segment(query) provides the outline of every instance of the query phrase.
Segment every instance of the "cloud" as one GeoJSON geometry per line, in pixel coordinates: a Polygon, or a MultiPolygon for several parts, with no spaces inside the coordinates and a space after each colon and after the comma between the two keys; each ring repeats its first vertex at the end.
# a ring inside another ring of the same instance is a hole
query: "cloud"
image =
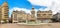
{"type": "MultiPolygon", "coordinates": [[[[36,11],[35,16],[38,16],[36,15],[38,10],[41,10],[41,11],[48,11],[48,10],[52,10],[53,14],[55,14],[60,11],[60,7],[58,6],[56,7],[55,5],[53,7],[49,7],[45,9],[40,8],[40,9],[35,9],[35,11],[36,11]],[[56,9],[57,8],[57,9],[56,9]]],[[[17,10],[17,11],[20,11],[22,10],[25,11],[26,13],[30,13],[31,14],[31,10],[25,8],[18,8],[18,7],[14,7],[15,8],[9,9],[9,17],[11,17],[11,14],[12,14],[13,10],[15,11],[17,10]]]]}
{"type": "Polygon", "coordinates": [[[32,5],[36,5],[43,6],[47,6],[51,5],[52,0],[28,0],[32,5]]]}
{"type": "Polygon", "coordinates": [[[49,6],[45,9],[40,9],[38,10],[45,11],[52,10],[53,14],[56,14],[57,12],[60,13],[60,5],[55,4],[50,6],[49,6]]]}
{"type": "Polygon", "coordinates": [[[60,0],[28,0],[32,5],[36,5],[43,6],[49,6],[53,3],[51,2],[54,2],[58,4],[60,3],[60,0]]]}
{"type": "Polygon", "coordinates": [[[25,8],[23,8],[13,7],[13,8],[9,10],[9,17],[11,17],[12,12],[18,10],[16,11],[21,11],[22,10],[26,12],[26,13],[30,13],[30,10],[25,8]]]}
{"type": "Polygon", "coordinates": [[[60,0],[27,0],[33,5],[43,6],[47,6],[47,8],[45,9],[40,8],[39,10],[43,11],[52,10],[53,14],[57,14],[55,13],[60,12],[60,0]]]}
{"type": "Polygon", "coordinates": [[[30,13],[30,10],[25,8],[21,8],[15,7],[13,9],[15,12],[16,10],[19,11],[23,10],[24,11],[27,13],[30,13]]]}

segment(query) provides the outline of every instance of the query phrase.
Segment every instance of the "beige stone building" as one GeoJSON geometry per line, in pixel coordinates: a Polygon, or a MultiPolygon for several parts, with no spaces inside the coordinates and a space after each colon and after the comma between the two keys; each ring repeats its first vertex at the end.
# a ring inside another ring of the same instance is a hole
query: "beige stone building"
{"type": "Polygon", "coordinates": [[[3,21],[7,21],[9,17],[8,15],[9,11],[8,3],[6,2],[4,2],[0,7],[0,21],[2,22],[3,21]]]}
{"type": "Polygon", "coordinates": [[[24,13],[26,12],[21,10],[22,11],[13,11],[12,16],[12,21],[15,22],[27,22],[32,21],[36,21],[35,12],[34,8],[32,8],[31,13],[32,14],[28,13],[24,13]]]}
{"type": "Polygon", "coordinates": [[[26,22],[27,18],[27,14],[23,11],[13,11],[12,16],[12,21],[15,22],[21,22],[19,23],[23,22],[21,23],[26,22]]]}
{"type": "Polygon", "coordinates": [[[12,22],[21,22],[19,23],[23,22],[27,23],[25,22],[37,22],[35,21],[40,22],[51,22],[50,18],[51,20],[53,18],[52,15],[53,17],[52,12],[51,10],[47,11],[42,11],[38,10],[37,13],[37,17],[36,19],[35,13],[35,9],[33,8],[32,7],[31,14],[29,13],[25,13],[25,11],[20,10],[22,11],[13,11],[12,16],[12,22]]]}
{"type": "Polygon", "coordinates": [[[19,11],[13,11],[11,16],[12,22],[18,22],[17,19],[17,12],[19,11]]]}
{"type": "Polygon", "coordinates": [[[27,13],[26,15],[25,11],[20,11],[20,14],[18,14],[18,18],[17,16],[19,22],[25,22],[26,24],[27,17],[27,13]]]}
{"type": "Polygon", "coordinates": [[[31,14],[28,13],[27,15],[27,19],[28,21],[33,19],[31,17],[31,14]]]}
{"type": "Polygon", "coordinates": [[[57,13],[53,15],[53,17],[52,21],[55,22],[60,22],[60,13],[58,11],[57,13]]]}
{"type": "Polygon", "coordinates": [[[51,20],[49,19],[52,19],[52,11],[51,10],[47,11],[39,11],[41,10],[37,11],[37,20],[41,22],[50,22],[51,20]]]}

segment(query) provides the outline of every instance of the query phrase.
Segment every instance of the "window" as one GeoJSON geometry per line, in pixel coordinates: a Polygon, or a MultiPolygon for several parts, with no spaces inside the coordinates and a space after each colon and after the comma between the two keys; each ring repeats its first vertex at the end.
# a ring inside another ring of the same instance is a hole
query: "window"
{"type": "Polygon", "coordinates": [[[39,20],[40,20],[40,18],[36,18],[39,20]]]}
{"type": "Polygon", "coordinates": [[[14,14],[14,18],[18,19],[17,18],[17,14],[14,14]]]}
{"type": "Polygon", "coordinates": [[[20,23],[26,23],[26,20],[19,20],[20,23]]]}
{"type": "Polygon", "coordinates": [[[18,19],[14,18],[15,21],[18,21],[16,20],[18,19]]]}
{"type": "Polygon", "coordinates": [[[47,15],[45,14],[44,14],[42,15],[47,15]]]}
{"type": "Polygon", "coordinates": [[[8,18],[8,16],[5,16],[5,18],[8,18]]]}
{"type": "Polygon", "coordinates": [[[42,15],[38,14],[37,14],[38,17],[42,15]]]}
{"type": "Polygon", "coordinates": [[[4,14],[8,14],[6,11],[4,14]]]}
{"type": "Polygon", "coordinates": [[[23,19],[19,19],[17,20],[21,20],[23,19]]]}
{"type": "Polygon", "coordinates": [[[30,22],[36,21],[34,20],[30,20],[30,22]]]}
{"type": "Polygon", "coordinates": [[[34,18],[34,16],[30,17],[33,18],[34,18]]]}
{"type": "Polygon", "coordinates": [[[36,12],[34,11],[30,12],[33,14],[36,12]]]}
{"type": "Polygon", "coordinates": [[[48,15],[53,15],[51,14],[50,14],[48,15]]]}
{"type": "Polygon", "coordinates": [[[6,13],[4,16],[8,16],[6,13]]]}

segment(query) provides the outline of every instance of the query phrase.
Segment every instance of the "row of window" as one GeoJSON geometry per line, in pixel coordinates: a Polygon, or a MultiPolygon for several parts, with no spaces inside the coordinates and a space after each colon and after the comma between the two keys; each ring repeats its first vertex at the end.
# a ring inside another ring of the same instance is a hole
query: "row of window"
{"type": "Polygon", "coordinates": [[[53,13],[49,11],[39,11],[41,12],[36,12],[39,13],[53,13]]]}
{"type": "Polygon", "coordinates": [[[5,18],[10,18],[7,16],[5,16],[5,18]]]}
{"type": "Polygon", "coordinates": [[[51,14],[36,14],[39,15],[53,15],[51,14]]]}
{"type": "MultiPolygon", "coordinates": [[[[47,16],[47,14],[42,14],[44,15],[37,14],[38,17],[43,16],[47,16]]],[[[48,16],[51,16],[53,14],[48,14],[48,16]]]]}

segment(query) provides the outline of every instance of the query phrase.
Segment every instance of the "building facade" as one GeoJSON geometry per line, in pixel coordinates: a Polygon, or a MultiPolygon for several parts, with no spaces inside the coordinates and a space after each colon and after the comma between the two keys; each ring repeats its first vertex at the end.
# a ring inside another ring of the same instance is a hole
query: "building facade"
{"type": "Polygon", "coordinates": [[[8,12],[9,14],[9,9],[8,4],[9,3],[5,2],[1,5],[0,10],[0,21],[3,22],[3,21],[7,22],[9,17],[8,12]]]}
{"type": "Polygon", "coordinates": [[[27,14],[23,11],[13,11],[12,16],[12,20],[13,24],[15,22],[21,22],[19,23],[23,22],[22,23],[26,22],[27,18],[27,14]]]}
{"type": "Polygon", "coordinates": [[[27,22],[34,21],[35,22],[36,21],[35,12],[34,8],[32,8],[31,13],[32,14],[28,13],[24,13],[26,12],[21,10],[22,11],[13,11],[11,18],[12,16],[12,22],[21,22],[19,23],[23,22],[27,22]]]}
{"type": "Polygon", "coordinates": [[[25,11],[20,11],[20,15],[19,13],[17,17],[19,22],[21,23],[22,22],[26,23],[27,17],[27,13],[26,15],[25,11]]]}
{"type": "Polygon", "coordinates": [[[17,19],[17,12],[19,11],[13,11],[11,16],[12,22],[18,22],[17,19]]]}
{"type": "Polygon", "coordinates": [[[51,10],[47,11],[42,11],[38,10],[37,13],[37,20],[41,22],[50,22],[50,19],[52,19],[52,11],[51,10]]]}
{"type": "Polygon", "coordinates": [[[56,13],[58,14],[53,15],[54,22],[59,21],[60,21],[60,13],[56,13]]]}

